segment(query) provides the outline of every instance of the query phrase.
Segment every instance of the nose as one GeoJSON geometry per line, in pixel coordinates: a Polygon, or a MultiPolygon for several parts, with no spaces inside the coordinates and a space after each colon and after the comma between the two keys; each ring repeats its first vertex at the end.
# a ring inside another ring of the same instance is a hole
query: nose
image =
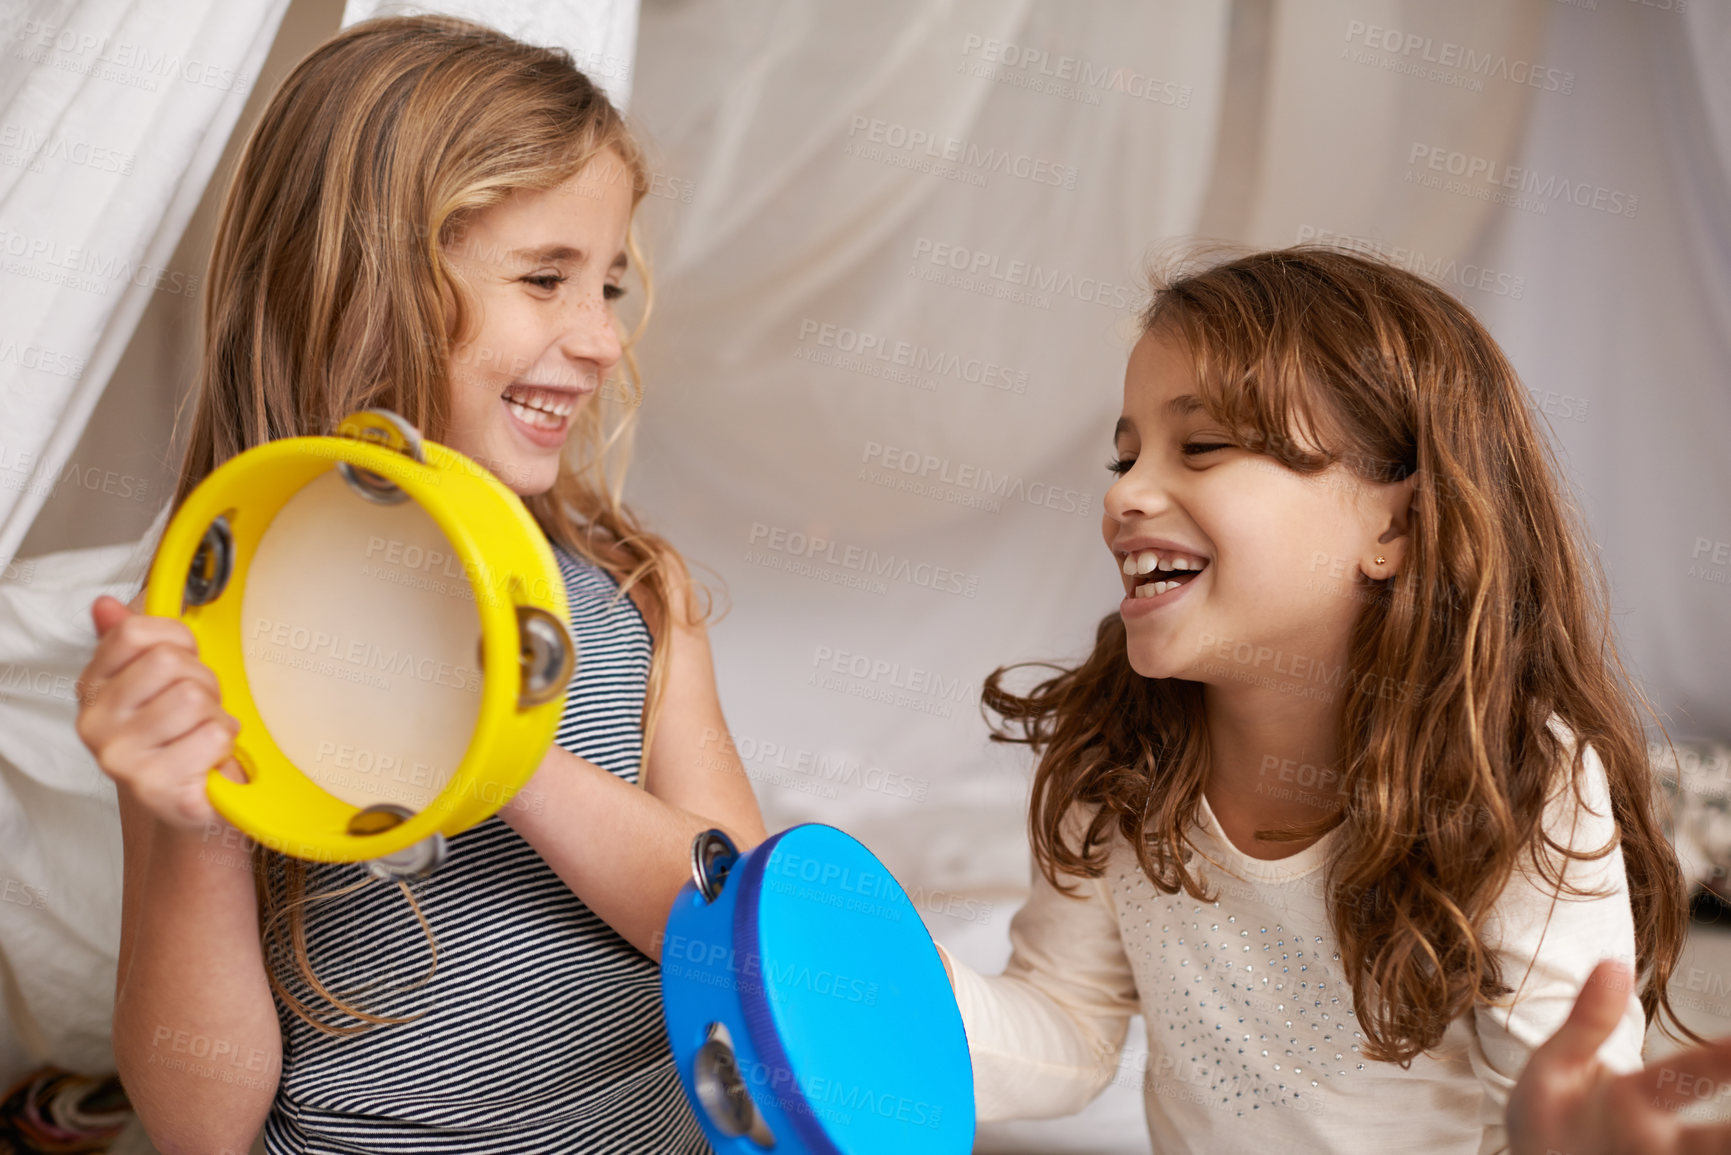
{"type": "Polygon", "coordinates": [[[1152,463],[1139,459],[1127,472],[1121,475],[1109,486],[1103,499],[1103,507],[1108,517],[1117,522],[1150,517],[1170,507],[1170,495],[1155,475],[1156,471],[1152,463]]]}
{"type": "Polygon", "coordinates": [[[599,383],[621,359],[623,350],[612,309],[604,299],[599,297],[576,308],[561,343],[561,350],[565,356],[582,367],[592,366],[599,383]]]}

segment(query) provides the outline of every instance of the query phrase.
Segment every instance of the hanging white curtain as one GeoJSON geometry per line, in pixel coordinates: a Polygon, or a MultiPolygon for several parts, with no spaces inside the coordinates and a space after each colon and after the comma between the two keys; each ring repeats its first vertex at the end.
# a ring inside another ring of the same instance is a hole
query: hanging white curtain
{"type": "Polygon", "coordinates": [[[76,3],[14,3],[0,10],[0,35],[8,49],[1,75],[0,247],[6,275],[0,279],[0,403],[5,415],[6,486],[0,489],[0,566],[10,561],[81,433],[152,292],[197,290],[167,263],[206,187],[287,7],[287,0],[190,0],[170,6],[122,0],[82,0],[76,3]]]}
{"type": "Polygon", "coordinates": [[[15,562],[15,550],[63,470],[153,291],[197,292],[185,273],[167,267],[245,103],[287,6],[287,0],[186,0],[171,6],[118,0],[82,0],[74,3],[14,3],[0,10],[0,40],[8,51],[0,79],[0,385],[0,568],[0,909],[0,983],[7,1029],[0,1031],[0,1083],[45,1060],[92,1072],[112,1068],[109,1033],[119,922],[119,832],[113,792],[73,733],[74,680],[94,642],[87,606],[98,592],[117,592],[134,548],[122,546],[15,562]]]}
{"type": "MultiPolygon", "coordinates": [[[[0,804],[0,1085],[45,1061],[93,1073],[113,1069],[109,1035],[120,919],[120,836],[114,789],[75,735],[75,680],[95,645],[88,606],[102,592],[129,599],[138,589],[167,507],[139,541],[14,560],[16,548],[62,472],[153,290],[198,294],[200,274],[165,268],[209,182],[287,9],[288,0],[154,4],[93,0],[71,5],[15,4],[0,11],[0,40],[10,53],[0,75],[0,221],[0,480],[0,804]]],[[[507,32],[569,47],[618,101],[628,96],[636,21],[635,0],[525,8],[507,32]]],[[[490,6],[457,13],[482,20],[511,14],[490,6]]]]}

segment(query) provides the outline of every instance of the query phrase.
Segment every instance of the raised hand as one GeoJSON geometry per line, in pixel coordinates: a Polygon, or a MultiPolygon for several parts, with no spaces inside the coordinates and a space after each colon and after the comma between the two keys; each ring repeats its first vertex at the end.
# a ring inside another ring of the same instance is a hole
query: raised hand
{"type": "Polygon", "coordinates": [[[1720,1104],[1723,1119],[1731,1119],[1731,1038],[1700,1046],[1655,1061],[1639,1071],[1619,1076],[1602,1067],[1595,1054],[1619,1022],[1634,978],[1628,966],[1618,960],[1603,960],[1592,972],[1562,1028],[1534,1052],[1513,1091],[1506,1110],[1511,1155],[1702,1155],[1731,1152],[1731,1122],[1686,1125],[1674,1112],[1696,1102],[1720,1104]]]}

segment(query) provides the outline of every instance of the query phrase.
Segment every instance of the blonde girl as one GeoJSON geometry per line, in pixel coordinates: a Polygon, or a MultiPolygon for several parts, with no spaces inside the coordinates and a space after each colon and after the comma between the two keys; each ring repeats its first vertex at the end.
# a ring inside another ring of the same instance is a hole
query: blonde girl
{"type": "Polygon", "coordinates": [[[1039,751],[1030,810],[1032,895],[1011,924],[1012,957],[1003,975],[984,977],[948,959],[973,1051],[982,1119],[1076,1112],[1116,1076],[1143,1086],[1150,1139],[1157,1151],[1481,1152],[1505,1147],[1504,1107],[1530,1053],[1559,1027],[1599,958],[1623,958],[1642,976],[1639,998],[1626,986],[1596,1055],[1607,1072],[1638,1069],[1646,1019],[1662,1008],[1687,921],[1680,871],[1655,819],[1641,721],[1612,646],[1602,593],[1520,382],[1486,331],[1458,302],[1417,276],[1350,254],[1304,247],[1232,258],[1169,280],[1153,297],[1127,368],[1101,529],[1125,595],[1082,662],[1017,693],[1001,668],[986,681],[997,736],[1039,751]],[[1116,1072],[1132,1014],[1146,1019],[1148,1069],[1116,1072]]]}
{"type": "Polygon", "coordinates": [[[118,787],[124,836],[124,897],[114,1029],[116,1059],[129,1096],[161,1150],[245,1151],[262,1127],[268,1151],[706,1151],[676,1079],[660,1016],[657,940],[698,831],[718,825],[747,847],[764,837],[749,781],[727,749],[704,749],[702,734],[724,732],[697,590],[673,548],[639,524],[618,496],[638,384],[613,306],[638,258],[630,221],[649,184],[642,155],[616,110],[561,50],[527,46],[467,21],[423,15],[359,22],[315,50],[288,76],[251,133],[222,207],[204,300],[203,358],[174,507],[221,462],[274,438],[331,433],[346,413],[381,405],[481,463],[521,496],[557,552],[583,657],[554,746],[525,790],[497,816],[452,839],[448,863],[421,882],[381,883],[358,864],[310,864],[241,844],[208,805],[202,779],[213,764],[234,777],[233,722],[182,624],[138,614],[111,597],[92,606],[100,641],[87,669],[78,732],[118,787]],[[179,1040],[200,1040],[209,1063],[184,1063],[179,1040]]]}

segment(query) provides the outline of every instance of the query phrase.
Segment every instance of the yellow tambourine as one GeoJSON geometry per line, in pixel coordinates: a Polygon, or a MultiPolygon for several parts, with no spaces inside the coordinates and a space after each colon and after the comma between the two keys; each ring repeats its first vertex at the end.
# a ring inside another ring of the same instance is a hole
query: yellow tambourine
{"type": "Polygon", "coordinates": [[[425,874],[443,861],[446,838],[479,823],[506,805],[534,772],[553,740],[576,663],[564,584],[547,539],[518,497],[472,459],[429,440],[393,411],[371,408],[346,417],[335,436],[285,438],[245,451],[217,468],[189,495],[166,529],[147,581],[145,611],[185,622],[221,685],[222,705],[241,722],[234,753],[248,779],[243,785],[212,769],[206,787],[213,806],[243,833],[279,852],[317,861],[368,861],[380,875],[425,874]]]}

